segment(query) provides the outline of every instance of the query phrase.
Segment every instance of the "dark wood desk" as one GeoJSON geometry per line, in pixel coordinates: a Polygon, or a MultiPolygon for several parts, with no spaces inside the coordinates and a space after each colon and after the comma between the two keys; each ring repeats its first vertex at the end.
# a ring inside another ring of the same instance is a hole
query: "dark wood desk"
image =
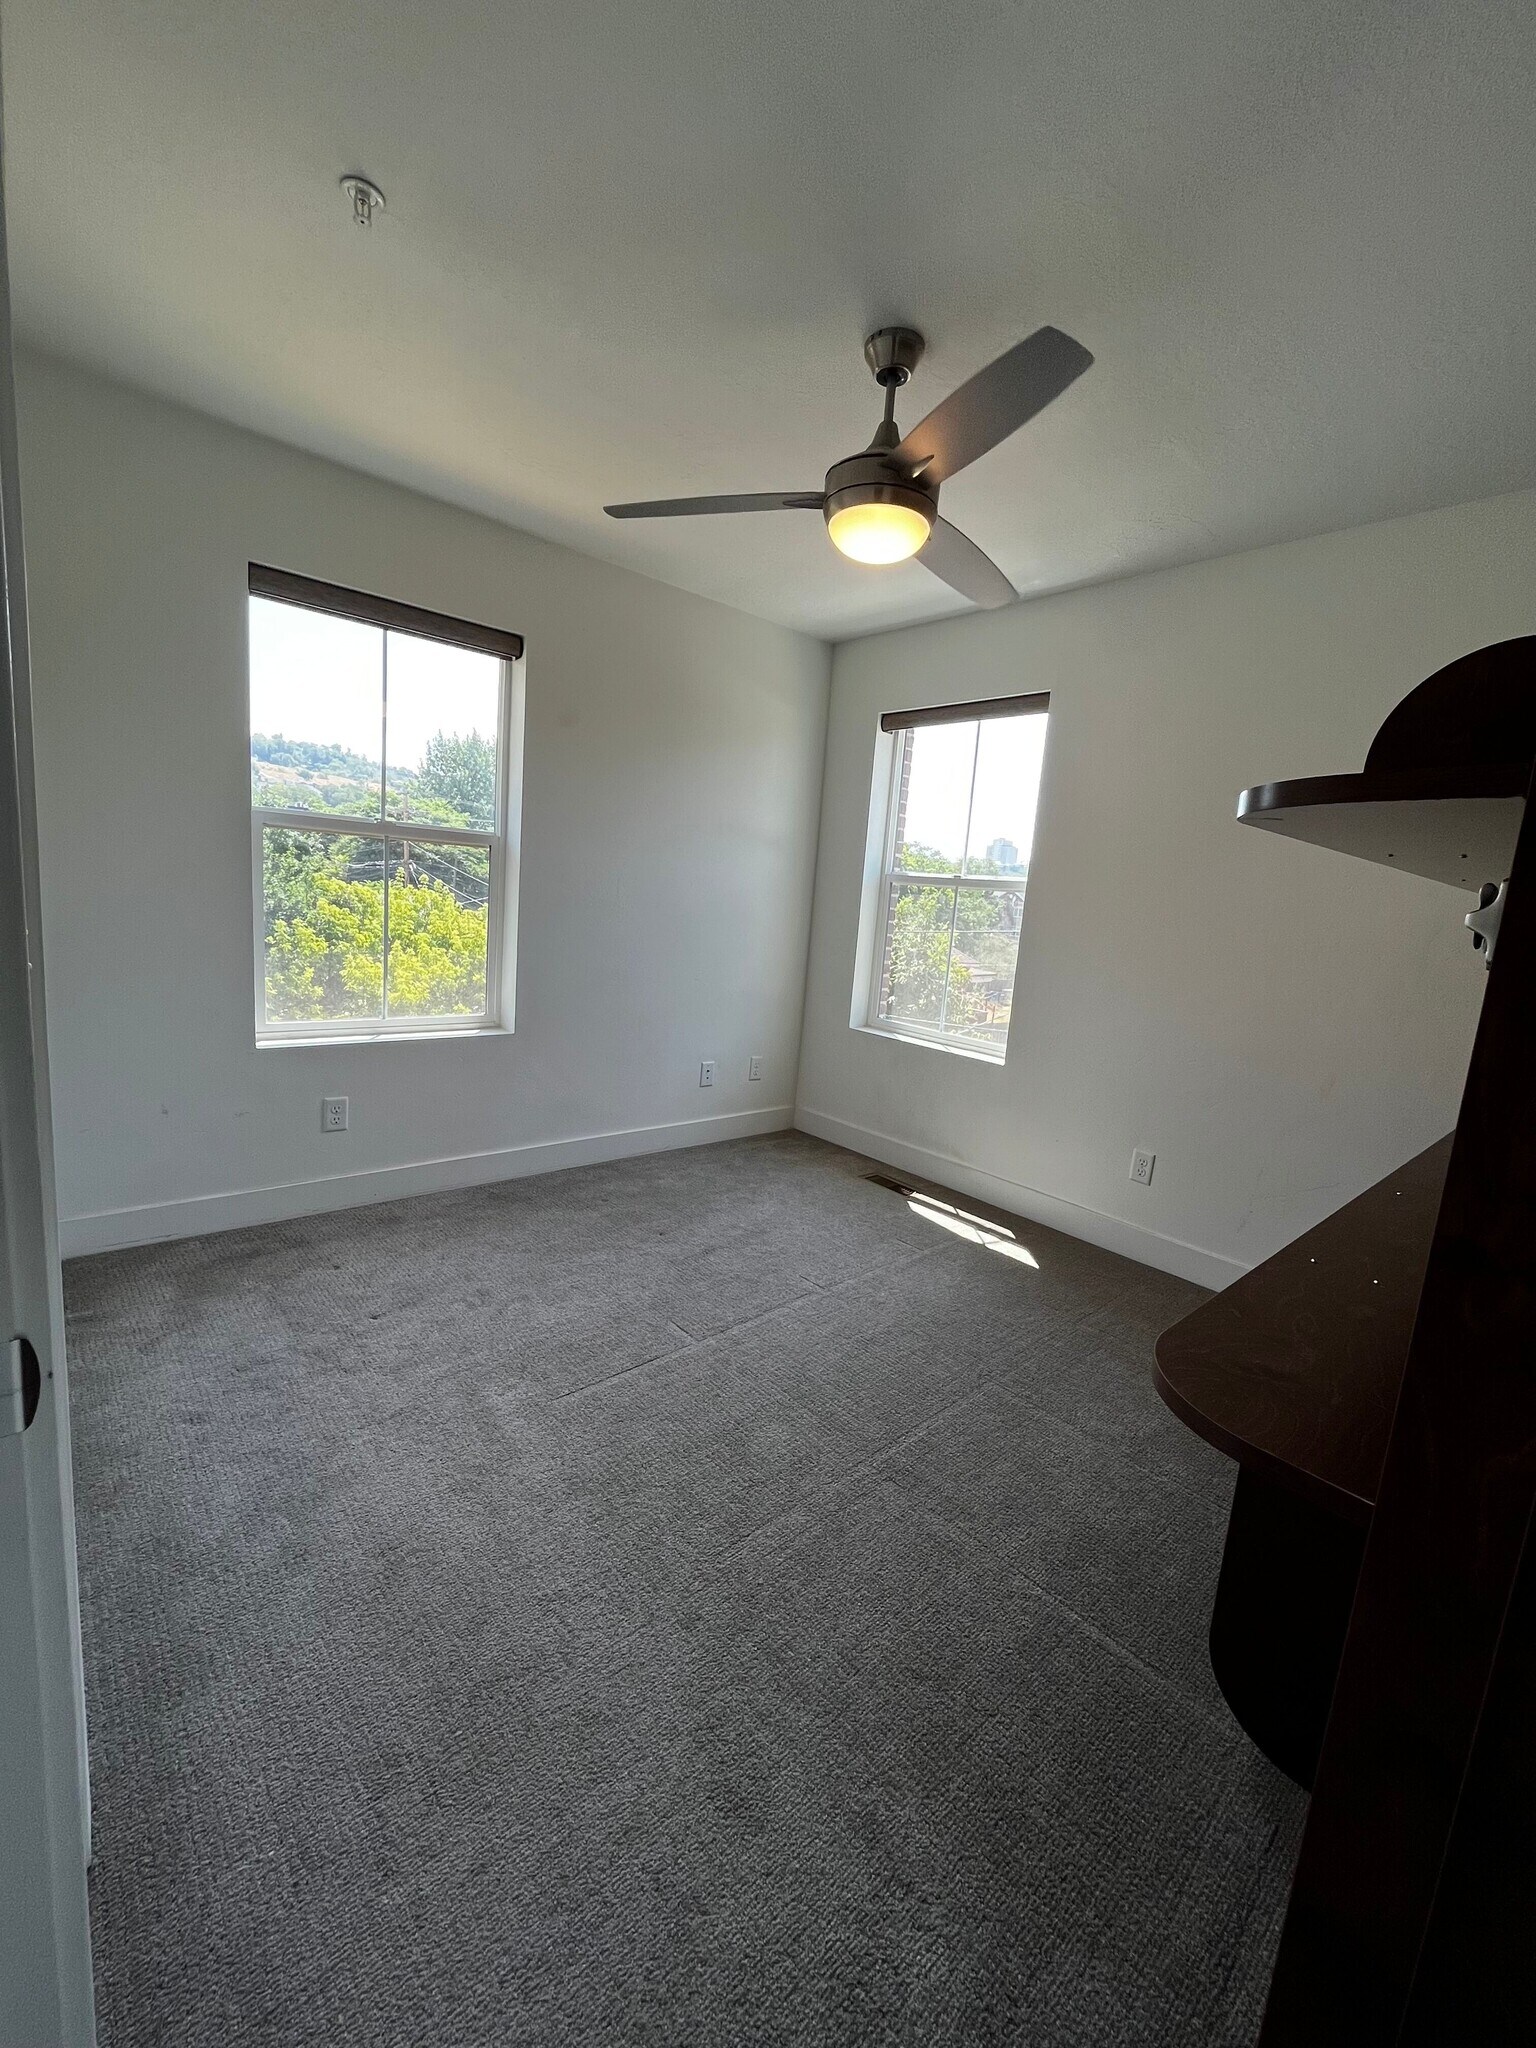
{"type": "Polygon", "coordinates": [[[1440,1202],[1452,1142],[1447,1136],[1166,1331],[1157,1345],[1156,1385],[1164,1401],[1188,1426],[1238,1462],[1239,1471],[1210,1634],[1212,1668],[1237,1718],[1266,1754],[1301,1785],[1312,1783],[1440,1202]]]}
{"type": "Polygon", "coordinates": [[[1369,1522],[1452,1145],[1448,1135],[1166,1331],[1157,1345],[1157,1386],[1165,1402],[1185,1423],[1245,1467],[1344,1519],[1369,1522]]]}

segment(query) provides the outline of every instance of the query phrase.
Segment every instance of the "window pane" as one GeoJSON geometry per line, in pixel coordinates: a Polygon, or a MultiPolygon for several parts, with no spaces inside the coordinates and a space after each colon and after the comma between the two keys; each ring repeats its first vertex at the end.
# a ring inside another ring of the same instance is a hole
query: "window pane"
{"type": "Polygon", "coordinates": [[[497,738],[502,666],[499,658],[392,631],[388,635],[387,785],[390,817],[495,830],[497,738]]]}
{"type": "Polygon", "coordinates": [[[328,811],[372,819],[380,817],[384,632],[377,627],[253,595],[248,601],[252,802],[259,807],[328,811]]]}
{"type": "Polygon", "coordinates": [[[955,909],[955,890],[937,885],[898,883],[892,887],[885,946],[884,968],[877,1012],[881,1020],[939,1025],[942,1016],[951,927],[955,909]]]}
{"type": "Polygon", "coordinates": [[[981,721],[965,871],[972,873],[1027,873],[1035,821],[1047,723],[1044,713],[981,721]]]}
{"type": "Polygon", "coordinates": [[[383,840],[270,827],[263,831],[263,920],[266,1017],[270,1023],[381,1019],[383,971],[383,840]]]}
{"type": "Polygon", "coordinates": [[[944,1029],[953,1036],[1002,1049],[1007,1044],[1024,896],[1022,888],[960,891],[950,966],[944,1029]]]}
{"type": "Polygon", "coordinates": [[[898,806],[894,866],[905,870],[959,872],[965,852],[973,766],[976,752],[976,722],[909,729],[905,736],[905,772],[897,792],[898,806]]]}
{"type": "Polygon", "coordinates": [[[389,841],[389,923],[388,1012],[391,1017],[479,1016],[486,1011],[489,848],[430,845],[405,840],[389,841]]]}

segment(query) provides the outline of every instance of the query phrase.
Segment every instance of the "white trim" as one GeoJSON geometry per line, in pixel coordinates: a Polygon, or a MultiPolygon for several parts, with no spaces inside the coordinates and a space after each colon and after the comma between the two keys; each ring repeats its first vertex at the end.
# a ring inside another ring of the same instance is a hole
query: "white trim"
{"type": "Polygon", "coordinates": [[[257,1041],[257,1053],[302,1048],[349,1046],[416,1042],[439,1039],[507,1039],[515,1035],[509,1026],[487,1024],[480,1015],[460,1021],[452,1019],[418,1019],[426,1028],[406,1032],[402,1029],[360,1030],[349,1028],[344,1024],[332,1029],[317,1025],[310,1027],[309,1035],[278,1035],[275,1031],[257,1041]]]}
{"type": "Polygon", "coordinates": [[[894,1166],[1107,1250],[1212,1289],[1222,1290],[1251,1269],[1248,1264],[1124,1219],[976,1168],[950,1155],[918,1146],[803,1106],[795,1112],[794,1127],[889,1166],[894,1166]]]}
{"type": "Polygon", "coordinates": [[[407,1015],[381,1019],[355,1018],[298,1020],[290,1023],[264,1025],[255,1043],[258,1052],[295,1045],[406,1042],[449,1037],[478,1036],[512,1036],[509,1027],[490,1021],[486,1010],[461,1016],[407,1015]]]}
{"type": "Polygon", "coordinates": [[[969,874],[947,871],[907,869],[891,869],[885,879],[896,886],[918,885],[957,890],[1000,891],[1012,886],[1021,896],[1026,894],[1027,874],[969,874]]]}
{"type": "Polygon", "coordinates": [[[391,814],[381,818],[368,819],[342,814],[302,809],[284,809],[252,805],[252,812],[264,825],[305,832],[330,832],[338,835],[372,839],[393,839],[481,848],[488,847],[497,836],[494,830],[423,823],[391,814]]]}
{"type": "Polygon", "coordinates": [[[878,1025],[880,1001],[889,949],[891,918],[891,875],[894,865],[898,815],[898,791],[911,741],[910,728],[892,735],[893,744],[886,789],[885,816],[881,841],[879,884],[875,908],[875,927],[863,1013],[860,1021],[868,1029],[878,1025]]]}
{"type": "Polygon", "coordinates": [[[864,1029],[875,1005],[874,985],[884,948],[883,877],[887,866],[887,842],[890,836],[895,757],[899,752],[896,734],[884,732],[877,722],[875,729],[853,978],[850,994],[849,1023],[851,1029],[864,1029]]]}
{"type": "Polygon", "coordinates": [[[762,1109],[560,1139],[252,1189],[228,1191],[60,1219],[62,1256],[72,1257],[288,1219],[377,1202],[473,1186],[645,1154],[792,1129],[792,1106],[784,1104],[762,1109]]]}
{"type": "Polygon", "coordinates": [[[924,1027],[906,1024],[892,1025],[877,1022],[854,1025],[852,1029],[880,1039],[941,1051],[976,1060],[993,1067],[1006,1066],[1006,1053],[1004,1048],[993,1049],[980,1042],[925,1032],[924,1027]]]}

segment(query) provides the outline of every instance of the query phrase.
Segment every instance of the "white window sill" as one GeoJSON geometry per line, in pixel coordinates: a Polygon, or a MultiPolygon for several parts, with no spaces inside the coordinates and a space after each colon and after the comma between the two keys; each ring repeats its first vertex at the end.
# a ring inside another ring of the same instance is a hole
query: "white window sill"
{"type": "Polygon", "coordinates": [[[324,1047],[354,1047],[362,1045],[415,1044],[487,1039],[506,1039],[515,1036],[511,1028],[497,1025],[478,1025],[469,1027],[429,1028],[417,1031],[364,1032],[285,1036],[259,1036],[255,1042],[258,1051],[324,1047]]]}
{"type": "Polygon", "coordinates": [[[864,1024],[851,1026],[853,1030],[875,1039],[942,1052],[994,1067],[1003,1067],[1006,1061],[1006,1051],[987,1048],[880,1026],[864,1024]]]}

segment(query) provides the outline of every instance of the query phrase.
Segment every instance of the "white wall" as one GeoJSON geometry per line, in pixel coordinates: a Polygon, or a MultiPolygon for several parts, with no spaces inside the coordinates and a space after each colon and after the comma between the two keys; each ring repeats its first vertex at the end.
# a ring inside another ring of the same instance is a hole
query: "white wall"
{"type": "Polygon", "coordinates": [[[59,1185],[67,1250],[129,1242],[784,1123],[793,1098],[818,800],[820,837],[797,1116],[804,1126],[1215,1285],[1263,1255],[1451,1126],[1481,989],[1455,892],[1235,826],[1234,793],[1254,780],[1358,767],[1380,718],[1419,678],[1467,649],[1535,627],[1536,493],[1507,497],[850,643],[838,649],[821,784],[828,653],[817,643],[35,356],[22,358],[20,392],[59,1185]],[[244,589],[251,558],[522,631],[529,639],[517,1032],[509,1039],[256,1050],[252,1037],[244,709],[244,589]],[[849,1029],[877,713],[884,709],[1042,687],[1054,701],[1010,1055],[1002,1069],[849,1029]],[[319,1100],[349,1094],[352,1131],[321,1134],[319,1100]],[[1159,1154],[1150,1191],[1125,1177],[1136,1144],[1159,1154]],[[712,1095],[696,1087],[704,1056],[721,1062],[712,1095]]]}
{"type": "Polygon", "coordinates": [[[22,467],[35,680],[42,884],[64,1249],[84,1250],[788,1123],[794,1088],[825,723],[828,653],[822,644],[34,356],[20,364],[22,467]],[[245,585],[251,558],[524,633],[528,649],[517,1028],[512,1038],[259,1050],[254,1047],[245,709],[245,585]],[[333,1092],[351,1097],[351,1132],[323,1135],[319,1103],[333,1092]],[[701,1095],[697,1062],[718,1059],[717,1087],[701,1095]],[[752,1053],[765,1057],[762,1083],[746,1081],[752,1053]]]}
{"type": "Polygon", "coordinates": [[[797,1122],[806,1128],[1213,1285],[1223,1284],[1452,1127],[1484,979],[1459,922],[1472,899],[1451,889],[1236,825],[1236,792],[1261,780],[1358,769],[1383,715],[1433,669],[1478,646],[1536,629],[1536,493],[1522,493],[846,644],[836,651],[797,1122]],[[849,1028],[872,769],[880,711],[1045,688],[1053,699],[1008,1061],[997,1067],[849,1028]],[[1138,1144],[1158,1154],[1152,1188],[1130,1186],[1129,1155],[1138,1144]]]}

